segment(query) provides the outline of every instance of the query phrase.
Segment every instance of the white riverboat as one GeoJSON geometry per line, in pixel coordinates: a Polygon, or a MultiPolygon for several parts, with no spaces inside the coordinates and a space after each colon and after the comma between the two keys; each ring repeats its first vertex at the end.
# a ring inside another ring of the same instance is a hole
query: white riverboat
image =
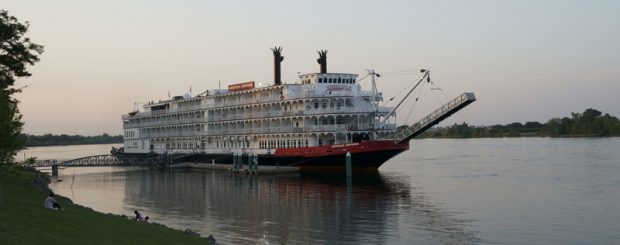
{"type": "MultiPolygon", "coordinates": [[[[260,164],[287,166],[297,166],[308,171],[341,171],[344,167],[344,157],[347,152],[352,153],[353,167],[362,170],[375,170],[388,159],[408,149],[411,136],[420,132],[416,125],[403,127],[397,132],[395,107],[379,106],[384,96],[376,90],[375,81],[377,74],[372,71],[367,75],[372,81],[372,90],[362,90],[357,74],[327,72],[326,57],[327,51],[319,51],[320,72],[298,75],[299,80],[293,83],[282,83],[280,78],[281,48],[273,48],[274,58],[274,82],[268,86],[257,86],[254,81],[229,85],[227,89],[211,89],[197,95],[176,96],[167,100],[146,103],[141,110],[137,110],[122,116],[124,133],[124,154],[140,155],[168,154],[186,156],[194,161],[203,162],[232,163],[234,154],[257,154],[260,164]]],[[[444,110],[444,118],[475,100],[472,93],[462,94],[464,105],[452,112],[444,110]]],[[[423,75],[418,84],[428,76],[428,71],[422,70],[423,75]]]]}

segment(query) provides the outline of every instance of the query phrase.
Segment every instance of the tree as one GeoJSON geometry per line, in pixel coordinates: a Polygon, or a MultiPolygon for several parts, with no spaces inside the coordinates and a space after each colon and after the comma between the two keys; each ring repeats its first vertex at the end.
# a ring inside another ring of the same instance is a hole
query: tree
{"type": "Polygon", "coordinates": [[[22,124],[18,106],[19,101],[12,97],[15,94],[21,92],[21,89],[12,87],[17,78],[32,76],[26,69],[28,65],[33,65],[39,60],[39,56],[43,51],[43,46],[32,42],[25,35],[29,27],[29,22],[20,23],[17,18],[10,16],[6,10],[0,10],[0,163],[9,163],[13,162],[16,152],[23,147],[24,138],[21,134],[22,124]]]}

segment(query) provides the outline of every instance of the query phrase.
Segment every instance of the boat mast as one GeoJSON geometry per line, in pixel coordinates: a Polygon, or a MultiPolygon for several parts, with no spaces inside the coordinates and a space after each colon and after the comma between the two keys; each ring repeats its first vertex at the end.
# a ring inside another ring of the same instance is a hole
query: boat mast
{"type": "Polygon", "coordinates": [[[378,111],[378,104],[379,102],[377,96],[378,98],[378,93],[376,84],[375,77],[380,77],[380,75],[374,72],[376,71],[373,70],[368,70],[371,77],[372,91],[372,101],[374,112],[377,113],[378,111]]]}
{"type": "Polygon", "coordinates": [[[372,94],[372,98],[371,103],[373,107],[373,121],[374,119],[373,126],[373,138],[377,138],[377,131],[380,126],[381,121],[380,120],[380,116],[378,112],[379,102],[378,97],[378,93],[375,79],[376,77],[380,77],[379,73],[378,75],[374,70],[368,70],[368,75],[371,76],[372,94]]]}

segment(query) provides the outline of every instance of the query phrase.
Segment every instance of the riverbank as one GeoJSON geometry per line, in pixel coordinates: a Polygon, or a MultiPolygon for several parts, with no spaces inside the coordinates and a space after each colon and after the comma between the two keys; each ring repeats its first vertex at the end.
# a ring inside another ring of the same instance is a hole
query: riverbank
{"type": "Polygon", "coordinates": [[[46,176],[29,168],[0,166],[0,237],[2,237],[2,243],[11,244],[209,244],[206,239],[186,234],[182,231],[176,230],[157,224],[143,224],[117,215],[103,214],[81,206],[73,204],[69,199],[56,195],[56,199],[65,210],[59,211],[44,209],[43,203],[48,193],[45,182],[46,176]]]}

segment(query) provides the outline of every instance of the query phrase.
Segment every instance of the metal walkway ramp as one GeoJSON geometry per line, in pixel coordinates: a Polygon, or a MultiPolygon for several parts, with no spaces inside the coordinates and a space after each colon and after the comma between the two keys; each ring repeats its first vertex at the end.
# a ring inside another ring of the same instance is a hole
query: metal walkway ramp
{"type": "Polygon", "coordinates": [[[50,167],[54,165],[62,166],[67,167],[92,166],[104,166],[127,165],[134,165],[135,161],[129,158],[116,155],[111,155],[99,155],[84,157],[79,158],[70,160],[38,160],[34,162],[31,166],[36,167],[50,167]]]}
{"type": "Polygon", "coordinates": [[[470,92],[465,92],[442,106],[411,126],[403,127],[397,130],[397,132],[391,135],[386,137],[393,139],[399,143],[406,142],[424,132],[445,119],[476,100],[474,93],[470,92]]]}

